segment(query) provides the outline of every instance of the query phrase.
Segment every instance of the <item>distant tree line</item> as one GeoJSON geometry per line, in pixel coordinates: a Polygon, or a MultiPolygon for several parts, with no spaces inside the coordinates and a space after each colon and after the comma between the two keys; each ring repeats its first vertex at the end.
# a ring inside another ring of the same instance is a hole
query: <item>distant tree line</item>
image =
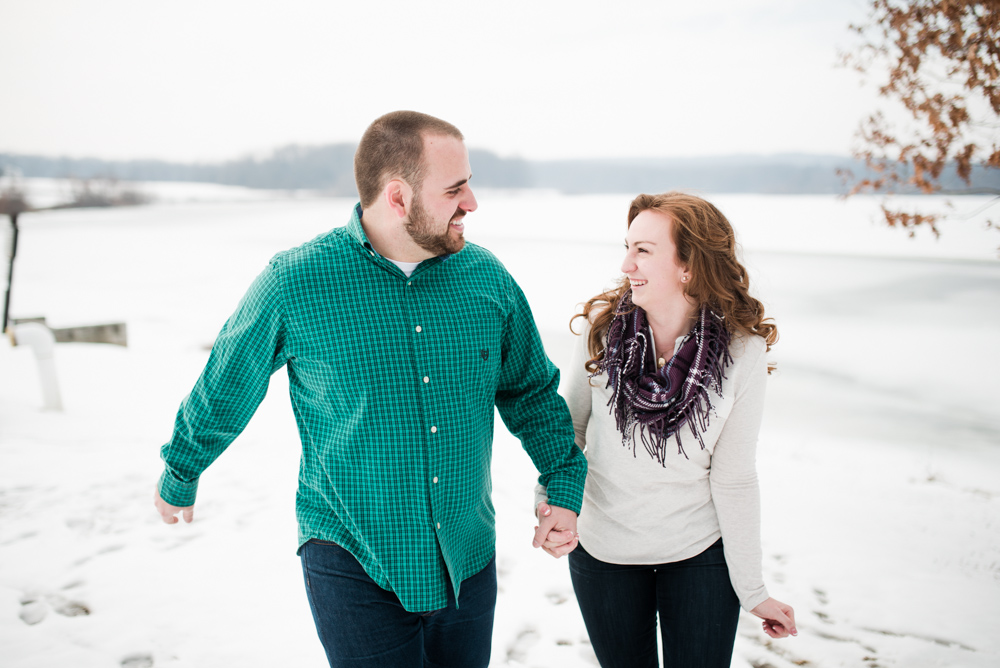
{"type": "MultiPolygon", "coordinates": [[[[850,189],[836,170],[851,170],[856,174],[865,173],[865,162],[845,157],[817,155],[739,156],[699,158],[530,161],[518,158],[504,158],[484,149],[469,149],[475,186],[498,188],[546,188],[572,194],[621,192],[625,193],[652,192],[680,189],[708,192],[780,194],[844,194],[850,189]]],[[[189,181],[272,189],[309,189],[337,196],[355,196],[353,157],[356,145],[347,143],[316,146],[289,145],[260,158],[247,157],[226,162],[185,164],[154,160],[111,161],[88,158],[58,158],[0,153],[0,164],[16,167],[26,177],[94,179],[99,178],[126,181],[189,181]]],[[[983,188],[1000,188],[1000,177],[992,170],[972,169],[972,183],[983,188]]]]}
{"type": "Polygon", "coordinates": [[[351,194],[355,192],[353,180],[353,156],[355,147],[347,143],[321,146],[307,146],[291,145],[277,149],[264,158],[249,157],[217,163],[179,163],[156,160],[111,161],[91,158],[58,158],[0,153],[0,165],[16,166],[24,177],[72,178],[84,179],[103,178],[138,181],[178,181],[203,182],[271,189],[311,189],[328,191],[332,194],[351,194]]]}

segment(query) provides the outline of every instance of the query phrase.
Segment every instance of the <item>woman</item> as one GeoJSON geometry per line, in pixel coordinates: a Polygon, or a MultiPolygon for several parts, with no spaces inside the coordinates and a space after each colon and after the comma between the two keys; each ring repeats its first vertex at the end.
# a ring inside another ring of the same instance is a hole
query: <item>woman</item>
{"type": "MultiPolygon", "coordinates": [[[[736,257],[734,232],[728,221],[712,204],[689,194],[638,195],[629,208],[623,278],[618,287],[589,300],[578,316],[586,324],[567,378],[567,400],[573,417],[578,445],[587,453],[589,469],[577,537],[553,530],[543,546],[556,557],[568,551],[573,585],[595,653],[603,668],[657,666],[656,621],[659,613],[665,666],[729,667],[740,606],[764,619],[763,630],[774,639],[796,634],[792,608],[770,597],[762,581],[758,489],[754,460],[768,366],[766,356],[778,333],[759,301],[750,296],[747,272],[736,257]]],[[[542,487],[538,512],[549,513],[542,487]]]]}

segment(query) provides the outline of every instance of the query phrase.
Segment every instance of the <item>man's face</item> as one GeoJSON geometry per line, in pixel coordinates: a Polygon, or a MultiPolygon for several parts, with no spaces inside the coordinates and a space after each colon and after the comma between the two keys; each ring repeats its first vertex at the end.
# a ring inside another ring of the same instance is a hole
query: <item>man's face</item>
{"type": "Polygon", "coordinates": [[[437,135],[424,135],[424,154],[425,176],[420,190],[414,194],[405,228],[417,245],[436,256],[456,253],[464,247],[464,215],[477,209],[477,202],[469,184],[471,173],[467,151],[462,141],[453,137],[437,135]]]}

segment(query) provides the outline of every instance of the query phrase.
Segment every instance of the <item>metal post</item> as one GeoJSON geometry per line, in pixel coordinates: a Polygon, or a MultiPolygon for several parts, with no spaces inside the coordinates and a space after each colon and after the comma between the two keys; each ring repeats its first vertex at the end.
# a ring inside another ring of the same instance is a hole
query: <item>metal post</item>
{"type": "Polygon", "coordinates": [[[13,212],[9,214],[12,227],[12,238],[9,253],[9,258],[8,277],[4,305],[2,325],[0,332],[7,332],[9,319],[9,309],[14,263],[16,255],[18,236],[18,230],[17,221],[19,213],[13,212]]]}

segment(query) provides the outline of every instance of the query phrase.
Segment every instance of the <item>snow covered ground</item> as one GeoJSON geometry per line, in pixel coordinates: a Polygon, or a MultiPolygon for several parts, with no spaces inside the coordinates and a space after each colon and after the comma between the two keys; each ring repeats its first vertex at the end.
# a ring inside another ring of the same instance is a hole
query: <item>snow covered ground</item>
{"type": "MultiPolygon", "coordinates": [[[[150,185],[160,203],[135,209],[57,211],[23,215],[12,302],[14,317],[45,316],[53,327],[125,320],[130,347],[60,343],[56,352],[65,412],[44,412],[32,351],[0,342],[0,667],[9,668],[325,666],[301,583],[293,512],[299,447],[283,372],[276,373],[268,397],[244,434],[203,476],[194,524],[166,527],[152,511],[153,484],[160,471],[158,448],[168,438],[176,405],[195,381],[219,326],[270,255],[345,222],[353,202],[341,199],[251,197],[217,186],[190,189],[150,185]]],[[[712,197],[740,231],[751,273],[783,336],[773,353],[781,371],[771,379],[758,459],[762,485],[765,576],[772,594],[796,607],[799,637],[771,642],[749,614],[742,619],[733,666],[983,667],[1000,665],[1000,272],[1000,234],[982,230],[977,218],[946,225],[939,244],[923,234],[914,240],[871,223],[877,200],[733,195],[712,197]]],[[[495,251],[525,288],[552,358],[563,366],[572,342],[566,323],[577,305],[617,276],[628,196],[568,197],[546,192],[480,192],[480,210],[469,216],[467,237],[495,251]]],[[[493,454],[500,590],[493,647],[494,666],[595,666],[563,561],[531,549],[533,468],[499,420],[493,454]]],[[[957,200],[960,210],[973,213],[986,199],[957,200]]]]}

